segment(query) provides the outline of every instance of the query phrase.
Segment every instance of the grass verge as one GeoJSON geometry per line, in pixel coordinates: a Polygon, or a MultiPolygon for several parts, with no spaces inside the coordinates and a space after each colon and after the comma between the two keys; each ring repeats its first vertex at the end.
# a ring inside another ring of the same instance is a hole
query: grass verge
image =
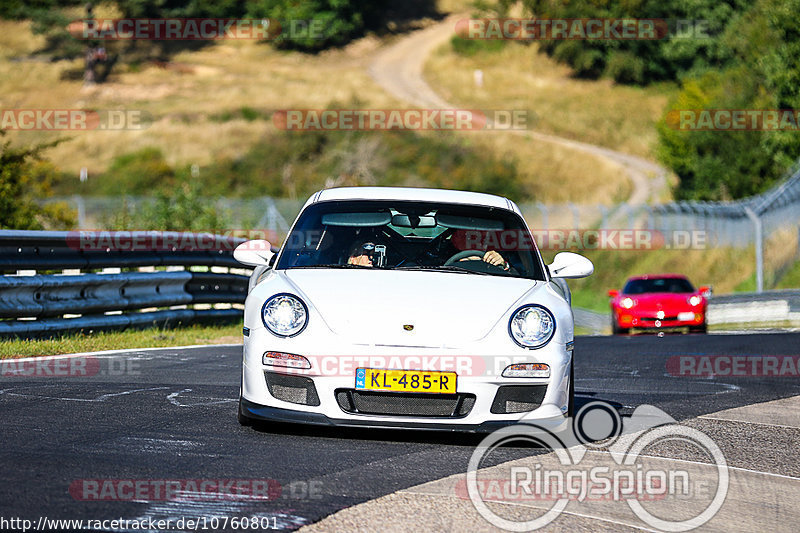
{"type": "Polygon", "coordinates": [[[0,359],[5,359],[109,350],[116,349],[133,349],[157,347],[183,346],[199,344],[224,344],[241,342],[241,322],[224,326],[202,326],[196,325],[183,328],[134,330],[113,332],[83,333],[42,340],[0,340],[0,359]]]}

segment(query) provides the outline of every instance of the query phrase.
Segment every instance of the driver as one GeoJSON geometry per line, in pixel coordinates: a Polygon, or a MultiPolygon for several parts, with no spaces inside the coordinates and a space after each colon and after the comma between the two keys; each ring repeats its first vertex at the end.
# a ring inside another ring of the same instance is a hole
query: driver
{"type": "Polygon", "coordinates": [[[373,256],[375,249],[375,244],[371,242],[366,242],[361,244],[357,244],[351,251],[347,264],[353,265],[368,266],[370,267],[374,266],[373,261],[373,256]]]}
{"type": "MultiPolygon", "coordinates": [[[[347,264],[372,267],[374,266],[373,257],[376,247],[375,243],[369,242],[356,245],[351,252],[347,264]]],[[[489,250],[480,258],[475,256],[461,259],[460,261],[478,260],[479,259],[489,264],[502,268],[507,272],[510,268],[510,264],[497,251],[489,250]]]]}
{"type": "MultiPolygon", "coordinates": [[[[489,250],[480,258],[481,260],[494,266],[502,268],[506,271],[510,270],[510,265],[503,257],[503,256],[496,251],[492,250],[489,250]]],[[[460,260],[460,261],[477,260],[479,259],[477,256],[472,256],[460,260]]]]}

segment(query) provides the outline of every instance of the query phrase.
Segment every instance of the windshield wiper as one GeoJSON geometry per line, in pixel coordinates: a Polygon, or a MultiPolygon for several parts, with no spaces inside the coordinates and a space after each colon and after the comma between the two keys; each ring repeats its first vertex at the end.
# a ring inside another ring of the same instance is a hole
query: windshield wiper
{"type": "Polygon", "coordinates": [[[463,273],[486,275],[493,275],[489,273],[477,271],[461,267],[449,265],[414,265],[416,266],[397,267],[396,270],[432,270],[448,272],[463,273]]]}

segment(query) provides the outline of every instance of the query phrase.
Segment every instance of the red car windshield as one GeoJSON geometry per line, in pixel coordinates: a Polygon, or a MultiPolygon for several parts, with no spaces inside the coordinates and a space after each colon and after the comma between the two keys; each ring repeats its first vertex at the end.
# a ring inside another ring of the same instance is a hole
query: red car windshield
{"type": "Polygon", "coordinates": [[[637,279],[628,281],[622,292],[629,295],[651,293],[693,293],[695,290],[691,283],[686,279],[682,278],[653,278],[651,279],[637,279]]]}

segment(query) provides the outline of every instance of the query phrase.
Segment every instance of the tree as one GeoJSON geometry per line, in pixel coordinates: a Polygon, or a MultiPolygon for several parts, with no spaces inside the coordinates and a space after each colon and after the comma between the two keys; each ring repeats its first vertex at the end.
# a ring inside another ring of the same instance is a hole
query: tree
{"type": "Polygon", "coordinates": [[[676,172],[680,180],[675,190],[677,199],[715,200],[737,198],[758,193],[773,185],[800,156],[800,140],[797,129],[789,131],[682,131],[670,126],[667,119],[671,110],[694,109],[734,109],[755,110],[800,109],[800,22],[790,15],[793,9],[800,9],[800,0],[758,0],[750,9],[729,21],[720,43],[730,52],[732,60],[726,68],[688,77],[659,125],[659,157],[676,172]]]}
{"type": "MultiPolygon", "coordinates": [[[[0,229],[68,229],[75,225],[75,215],[62,202],[40,206],[37,201],[49,195],[55,169],[41,157],[41,151],[58,143],[41,144],[30,148],[13,148],[8,140],[0,145],[0,229]]],[[[6,134],[0,129],[0,137],[6,134]]]]}

